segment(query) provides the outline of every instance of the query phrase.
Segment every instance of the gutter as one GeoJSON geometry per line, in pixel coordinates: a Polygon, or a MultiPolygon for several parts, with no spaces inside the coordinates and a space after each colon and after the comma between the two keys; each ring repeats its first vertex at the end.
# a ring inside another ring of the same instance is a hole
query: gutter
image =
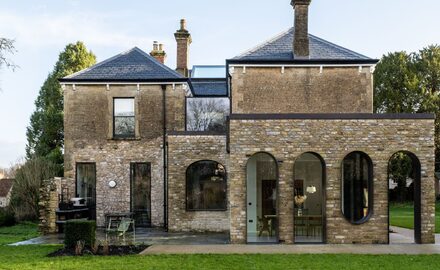
{"type": "Polygon", "coordinates": [[[167,190],[168,180],[168,155],[167,157],[168,151],[167,152],[168,147],[167,136],[167,113],[166,106],[167,102],[166,97],[166,85],[162,85],[162,102],[163,102],[162,106],[163,112],[162,111],[163,117],[163,179],[164,199],[163,197],[164,202],[163,204],[164,210],[163,208],[164,214],[164,228],[167,232],[168,230],[168,194],[167,190]]]}

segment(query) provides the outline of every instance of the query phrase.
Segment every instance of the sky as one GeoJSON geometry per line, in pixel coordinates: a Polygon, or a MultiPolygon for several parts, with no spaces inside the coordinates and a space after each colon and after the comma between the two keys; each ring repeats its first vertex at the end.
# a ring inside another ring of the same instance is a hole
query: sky
{"type": "MultiPolygon", "coordinates": [[[[179,27],[180,18],[185,18],[193,40],[190,57],[190,65],[216,64],[223,65],[226,58],[232,58],[293,26],[293,11],[289,0],[227,0],[217,1],[195,0],[53,0],[0,0],[0,36],[15,39],[18,53],[9,57],[20,67],[14,72],[3,68],[0,72],[0,167],[7,167],[25,155],[26,131],[38,91],[57,60],[59,54],[69,42],[83,41],[101,61],[136,46],[148,52],[152,49],[153,40],[164,43],[168,56],[166,64],[175,69],[175,42],[173,34],[179,27]]],[[[313,0],[310,8],[309,27],[310,33],[373,58],[379,58],[384,54],[395,51],[416,51],[431,44],[440,44],[440,17],[437,13],[440,9],[440,0],[418,0],[416,4],[409,0],[332,0],[313,0]]]]}

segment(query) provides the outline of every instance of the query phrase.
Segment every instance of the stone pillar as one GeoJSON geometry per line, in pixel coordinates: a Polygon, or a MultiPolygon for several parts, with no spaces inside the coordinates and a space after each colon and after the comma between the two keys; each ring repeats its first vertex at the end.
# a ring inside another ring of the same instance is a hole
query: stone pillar
{"type": "Polygon", "coordinates": [[[59,196],[61,188],[61,178],[51,178],[53,179],[43,180],[40,190],[39,213],[40,214],[39,221],[40,219],[39,228],[40,232],[44,235],[58,232],[57,231],[56,220],[56,211],[58,208],[59,200],[59,196]]]}

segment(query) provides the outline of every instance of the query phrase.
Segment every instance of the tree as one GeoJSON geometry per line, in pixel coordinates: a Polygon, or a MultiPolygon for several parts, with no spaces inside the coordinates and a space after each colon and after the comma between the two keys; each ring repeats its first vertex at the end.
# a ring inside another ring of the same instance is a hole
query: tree
{"type": "Polygon", "coordinates": [[[376,113],[414,113],[418,111],[421,105],[423,98],[419,90],[419,79],[415,71],[413,63],[413,57],[405,52],[395,52],[382,57],[382,59],[376,67],[374,85],[375,94],[374,101],[374,105],[376,113]]]}
{"type": "Polygon", "coordinates": [[[37,220],[39,213],[38,211],[39,193],[42,181],[54,177],[58,169],[56,165],[44,158],[34,158],[29,160],[17,170],[13,186],[11,198],[11,207],[16,216],[17,220],[37,220]]]}
{"type": "Polygon", "coordinates": [[[412,160],[410,156],[402,152],[398,152],[392,157],[389,162],[389,177],[398,185],[395,189],[396,198],[398,202],[404,202],[411,197],[408,191],[407,186],[407,182],[409,178],[413,175],[413,169],[412,160]]]}
{"type": "Polygon", "coordinates": [[[219,98],[194,98],[192,99],[188,99],[188,124],[187,129],[190,131],[225,131],[225,118],[228,113],[228,104],[226,100],[219,98]]]}
{"type": "Polygon", "coordinates": [[[436,156],[437,164],[436,169],[439,170],[440,154],[440,46],[436,45],[431,45],[415,53],[409,54],[402,52],[391,53],[384,56],[376,67],[374,88],[375,92],[374,108],[377,113],[433,113],[437,115],[435,127],[436,156]]]}
{"type": "Polygon", "coordinates": [[[30,125],[27,129],[27,134],[26,156],[28,160],[37,157],[44,157],[58,166],[57,175],[62,177],[64,160],[63,156],[64,138],[63,113],[63,93],[58,80],[59,79],[89,67],[97,62],[94,54],[86,48],[82,41],[77,43],[67,45],[64,50],[60,55],[54,69],[49,75],[41,88],[35,104],[36,108],[30,119],[30,125]]]}
{"type": "Polygon", "coordinates": [[[436,113],[435,130],[436,160],[436,171],[440,170],[439,161],[440,163],[440,45],[432,45],[423,49],[416,55],[415,60],[417,68],[417,74],[420,80],[420,89],[428,98],[425,99],[420,112],[436,113]]]}

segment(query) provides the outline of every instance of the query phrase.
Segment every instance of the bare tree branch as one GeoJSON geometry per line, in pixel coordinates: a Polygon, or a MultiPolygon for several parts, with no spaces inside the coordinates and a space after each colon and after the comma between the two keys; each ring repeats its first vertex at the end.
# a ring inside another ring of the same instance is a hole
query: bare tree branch
{"type": "Polygon", "coordinates": [[[13,63],[7,56],[9,54],[14,54],[17,52],[14,45],[15,41],[10,39],[4,38],[0,38],[0,67],[5,66],[11,70],[15,70],[18,66],[13,63]]]}
{"type": "Polygon", "coordinates": [[[215,131],[224,130],[225,126],[225,118],[228,113],[229,103],[227,99],[215,98],[194,98],[192,99],[188,99],[188,124],[187,129],[190,131],[215,131]]]}

